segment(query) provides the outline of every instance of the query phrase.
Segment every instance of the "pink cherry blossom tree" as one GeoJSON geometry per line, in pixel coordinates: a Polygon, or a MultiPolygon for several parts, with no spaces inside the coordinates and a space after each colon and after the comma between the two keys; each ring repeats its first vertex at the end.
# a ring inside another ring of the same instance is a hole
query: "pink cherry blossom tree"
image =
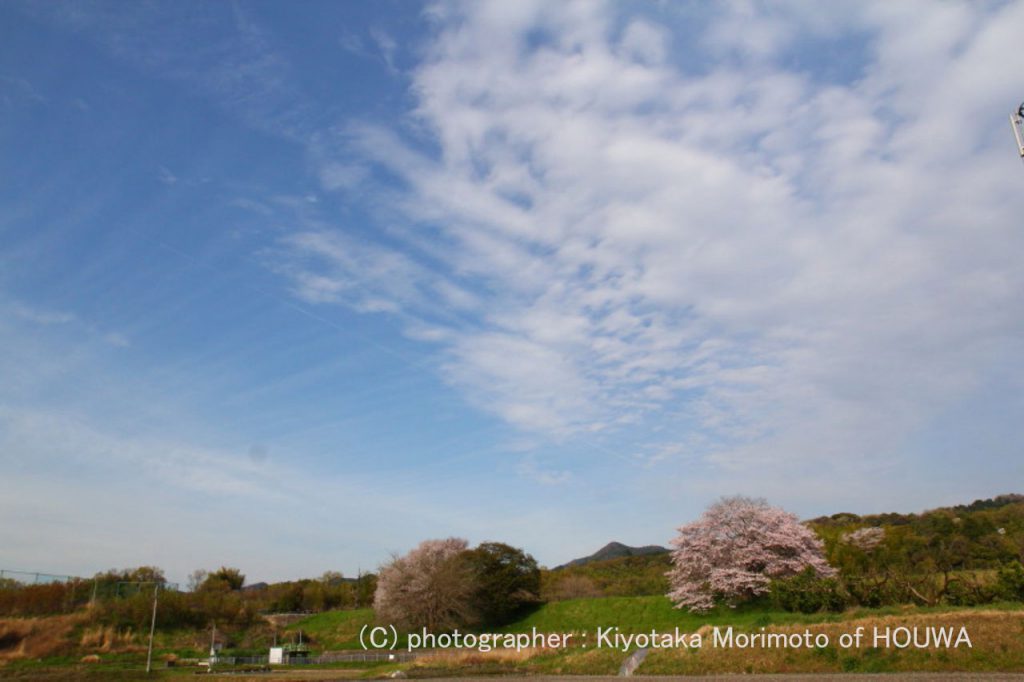
{"type": "Polygon", "coordinates": [[[698,520],[679,528],[679,536],[673,540],[673,568],[667,573],[670,585],[668,596],[678,607],[700,612],[709,610],[718,602],[733,604],[767,592],[772,579],[795,575],[810,566],[821,577],[831,577],[837,572],[825,562],[821,541],[812,530],[801,524],[796,516],[781,509],[769,506],[764,500],[741,497],[724,498],[711,505],[698,520]]]}
{"type": "Polygon", "coordinates": [[[472,617],[471,598],[476,585],[474,577],[463,555],[469,545],[465,539],[450,538],[441,540],[428,540],[421,543],[406,555],[393,557],[391,561],[380,568],[374,602],[374,608],[379,621],[407,630],[423,627],[436,632],[447,630],[466,624],[472,617]]]}

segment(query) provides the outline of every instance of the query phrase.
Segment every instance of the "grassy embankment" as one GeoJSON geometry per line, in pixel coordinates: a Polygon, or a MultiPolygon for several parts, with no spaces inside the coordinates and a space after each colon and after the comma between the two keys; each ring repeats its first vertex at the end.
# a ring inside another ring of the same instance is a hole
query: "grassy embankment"
{"type": "MultiPolygon", "coordinates": [[[[769,672],[1010,671],[1024,671],[1024,607],[1019,604],[1004,604],[981,608],[921,607],[897,607],[853,610],[840,614],[804,614],[770,611],[762,608],[722,609],[702,616],[674,609],[665,597],[614,597],[549,603],[502,631],[515,632],[576,633],[573,647],[558,651],[531,650],[526,652],[494,651],[487,653],[461,651],[443,652],[402,666],[410,676],[501,673],[564,674],[615,674],[628,653],[596,645],[597,628],[617,627],[624,633],[674,632],[703,632],[704,646],[700,649],[653,650],[636,674],[691,674],[769,672]],[[852,633],[861,625],[870,634],[874,627],[924,626],[965,626],[974,647],[914,649],[874,648],[869,636],[859,648],[840,649],[836,644],[841,633],[852,633]],[[832,645],[822,649],[712,648],[711,628],[746,631],[826,633],[832,645]]],[[[326,649],[358,648],[358,629],[373,620],[371,611],[358,612],[332,612],[311,617],[292,626],[301,629],[326,649]]]]}
{"type": "MultiPolygon", "coordinates": [[[[477,674],[615,674],[627,654],[618,649],[596,646],[597,628],[617,627],[624,633],[674,632],[701,632],[705,635],[702,649],[653,650],[636,674],[687,674],[769,672],[1024,671],[1024,605],[1009,604],[979,608],[913,608],[861,609],[839,614],[800,614],[770,611],[763,608],[722,609],[703,616],[673,609],[665,597],[611,597],[548,603],[502,631],[512,633],[575,633],[573,646],[563,650],[492,651],[488,653],[453,651],[434,654],[406,664],[351,664],[334,667],[334,676],[382,676],[401,667],[410,677],[477,674]],[[841,649],[834,645],[839,635],[863,627],[901,626],[966,626],[974,648],[916,650],[873,648],[869,639],[861,648],[841,649]],[[731,627],[740,632],[826,632],[834,644],[823,649],[732,649],[711,647],[711,629],[731,627]]],[[[30,679],[133,679],[145,661],[144,636],[100,630],[78,615],[56,618],[0,621],[0,643],[18,641],[17,646],[0,647],[0,677],[30,679]],[[100,663],[81,663],[83,656],[99,655],[100,663]]],[[[373,612],[365,610],[320,613],[288,626],[285,637],[301,629],[314,651],[359,649],[358,630],[373,622],[373,612]]],[[[192,673],[193,669],[162,669],[164,658],[195,651],[204,633],[161,633],[155,658],[161,668],[159,679],[192,673]]],[[[266,634],[238,633],[239,641],[260,642],[266,634]]],[[[299,679],[315,679],[318,674],[310,671],[299,679]]]]}

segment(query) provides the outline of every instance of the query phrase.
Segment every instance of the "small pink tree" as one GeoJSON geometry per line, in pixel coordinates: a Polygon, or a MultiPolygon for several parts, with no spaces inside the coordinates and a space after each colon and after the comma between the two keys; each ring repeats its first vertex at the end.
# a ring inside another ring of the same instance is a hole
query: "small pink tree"
{"type": "Polygon", "coordinates": [[[672,541],[675,548],[672,555],[673,568],[667,573],[671,589],[668,596],[678,607],[700,612],[710,610],[718,600],[733,604],[766,592],[772,579],[794,575],[809,567],[822,577],[834,576],[835,572],[824,559],[822,543],[810,529],[800,523],[795,515],[770,506],[765,501],[741,497],[724,498],[711,505],[698,520],[679,529],[679,536],[672,541]]]}

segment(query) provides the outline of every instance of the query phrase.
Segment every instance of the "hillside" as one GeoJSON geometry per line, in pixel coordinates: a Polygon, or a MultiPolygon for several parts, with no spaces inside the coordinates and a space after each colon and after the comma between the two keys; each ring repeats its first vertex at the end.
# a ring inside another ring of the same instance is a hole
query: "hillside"
{"type": "Polygon", "coordinates": [[[900,559],[911,565],[939,571],[993,569],[1007,562],[1018,560],[1024,551],[1024,496],[1012,494],[952,507],[939,508],[918,513],[885,513],[860,516],[852,513],[840,513],[807,522],[823,538],[830,561],[838,568],[844,567],[840,551],[852,533],[863,528],[885,528],[884,549],[889,560],[900,559]]]}
{"type": "Polygon", "coordinates": [[[1009,493],[986,499],[979,499],[970,503],[932,509],[916,513],[885,512],[876,514],[860,515],[848,512],[841,512],[811,519],[807,523],[817,527],[859,523],[866,525],[909,525],[922,518],[930,516],[968,515],[980,512],[991,512],[1011,506],[1024,504],[1024,494],[1009,493]]]}
{"type": "Polygon", "coordinates": [[[664,554],[670,552],[667,548],[655,545],[632,547],[616,541],[612,541],[589,556],[575,559],[557,567],[553,570],[563,569],[568,567],[584,565],[590,563],[626,557],[641,556],[664,554]]]}
{"type": "Polygon", "coordinates": [[[665,573],[670,569],[670,553],[660,552],[593,561],[542,571],[541,576],[541,596],[543,601],[556,601],[594,597],[616,597],[662,595],[667,592],[668,585],[665,573]]]}

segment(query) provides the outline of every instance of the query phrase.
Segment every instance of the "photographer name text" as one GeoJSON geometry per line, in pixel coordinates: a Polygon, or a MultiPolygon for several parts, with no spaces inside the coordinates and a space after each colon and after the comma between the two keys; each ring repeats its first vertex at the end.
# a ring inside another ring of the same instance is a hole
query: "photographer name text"
{"type": "Polygon", "coordinates": [[[621,631],[618,627],[598,627],[596,632],[548,633],[532,628],[529,632],[507,633],[482,633],[455,631],[442,633],[433,633],[424,628],[407,634],[403,643],[394,626],[365,626],[360,633],[360,642],[365,650],[394,650],[400,648],[410,651],[459,649],[483,652],[499,649],[521,651],[529,649],[564,649],[575,646],[586,648],[611,649],[626,652],[632,649],[700,649],[706,647],[718,649],[821,649],[833,646],[845,649],[866,647],[890,649],[974,648],[967,630],[964,626],[859,626],[832,639],[829,634],[809,630],[786,632],[769,631],[765,628],[752,632],[726,627],[711,627],[708,632],[656,631],[638,633],[621,631]]]}

